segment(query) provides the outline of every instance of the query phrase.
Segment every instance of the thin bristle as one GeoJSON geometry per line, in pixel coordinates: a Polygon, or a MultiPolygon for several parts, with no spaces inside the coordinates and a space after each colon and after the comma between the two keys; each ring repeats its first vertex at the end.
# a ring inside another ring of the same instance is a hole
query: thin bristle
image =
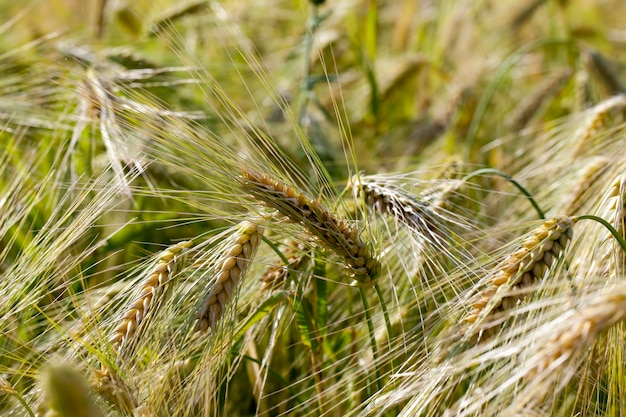
{"type": "Polygon", "coordinates": [[[205,332],[210,329],[214,330],[225,311],[227,305],[232,298],[254,256],[263,234],[264,229],[256,224],[248,221],[244,221],[237,225],[232,235],[230,244],[223,253],[222,257],[219,262],[219,269],[215,277],[215,281],[195,316],[196,320],[195,331],[205,332]]]}
{"type": "Polygon", "coordinates": [[[253,197],[265,203],[270,207],[275,209],[281,214],[296,223],[302,224],[308,232],[315,236],[328,248],[344,259],[350,274],[356,281],[368,283],[375,278],[378,267],[378,262],[372,255],[367,245],[361,240],[358,230],[346,220],[332,213],[317,201],[309,198],[302,193],[280,181],[261,174],[244,171],[243,176],[243,185],[245,189],[252,193],[253,197]]]}

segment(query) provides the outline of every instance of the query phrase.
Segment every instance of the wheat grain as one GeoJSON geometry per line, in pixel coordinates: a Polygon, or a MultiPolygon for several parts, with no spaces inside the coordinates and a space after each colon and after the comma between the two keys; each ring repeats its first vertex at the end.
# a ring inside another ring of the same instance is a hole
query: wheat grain
{"type": "Polygon", "coordinates": [[[346,220],[332,213],[317,201],[309,198],[302,193],[280,181],[261,174],[244,171],[243,176],[243,184],[245,189],[252,193],[253,197],[267,204],[292,221],[303,225],[307,231],[318,238],[328,248],[344,259],[348,267],[350,275],[359,282],[370,283],[375,278],[378,268],[378,262],[371,254],[369,247],[361,240],[358,230],[346,220]]]}
{"type": "Polygon", "coordinates": [[[559,216],[545,222],[531,233],[521,244],[520,248],[508,256],[506,260],[498,267],[498,271],[489,281],[489,286],[481,292],[472,304],[473,309],[465,319],[465,322],[474,323],[489,305],[489,313],[507,310],[514,306],[522,297],[517,294],[521,287],[527,287],[544,277],[559,260],[572,237],[574,220],[568,216],[559,216]]]}
{"type": "Polygon", "coordinates": [[[274,289],[281,286],[289,275],[290,271],[294,271],[300,269],[307,260],[306,251],[306,244],[290,240],[284,253],[284,256],[287,260],[287,264],[273,265],[269,267],[261,277],[260,281],[264,283],[265,289],[274,289]]]}
{"type": "Polygon", "coordinates": [[[183,241],[172,246],[163,251],[156,266],[140,285],[141,289],[139,296],[129,305],[115,329],[109,341],[115,350],[120,351],[128,340],[134,335],[146,316],[150,311],[164,292],[167,286],[177,271],[179,261],[185,252],[191,245],[192,241],[183,241]]]}
{"type": "Polygon", "coordinates": [[[246,272],[247,267],[251,261],[261,240],[264,229],[256,224],[248,221],[244,221],[237,225],[229,243],[219,262],[219,269],[215,277],[214,283],[203,300],[201,306],[195,316],[196,320],[195,331],[205,331],[215,328],[235,290],[246,272]]]}

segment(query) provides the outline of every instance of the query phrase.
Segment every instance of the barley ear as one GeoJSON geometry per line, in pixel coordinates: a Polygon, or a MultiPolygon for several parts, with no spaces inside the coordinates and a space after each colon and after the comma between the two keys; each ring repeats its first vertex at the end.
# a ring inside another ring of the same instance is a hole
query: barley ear
{"type": "Polygon", "coordinates": [[[223,253],[219,263],[219,269],[213,279],[213,283],[208,293],[203,300],[201,306],[195,316],[196,320],[195,331],[205,332],[210,329],[214,330],[222,316],[227,305],[243,277],[249,264],[252,260],[263,235],[263,227],[248,221],[242,221],[235,229],[230,239],[229,245],[223,253]]]}
{"type": "Polygon", "coordinates": [[[558,329],[546,344],[541,347],[538,363],[535,370],[539,373],[564,362],[592,345],[598,336],[620,321],[626,319],[626,294],[618,288],[607,291],[597,300],[575,311],[565,325],[558,329]]]}
{"type": "Polygon", "coordinates": [[[191,245],[192,241],[183,241],[172,246],[163,251],[156,266],[141,283],[141,291],[138,297],[128,306],[119,323],[114,330],[112,335],[109,341],[114,349],[119,352],[132,337],[153,307],[158,303],[159,299],[165,292],[166,288],[177,271],[179,261],[186,251],[191,245]]]}
{"type": "Polygon", "coordinates": [[[524,287],[529,287],[547,275],[553,265],[557,264],[573,235],[574,220],[568,216],[558,216],[547,221],[537,228],[523,241],[518,249],[507,257],[505,261],[499,265],[497,272],[489,281],[488,287],[481,292],[472,304],[473,309],[465,319],[466,322],[474,323],[487,307],[491,308],[487,314],[512,309],[517,302],[521,300],[521,296],[513,293],[524,287]]]}
{"type": "Polygon", "coordinates": [[[319,239],[323,245],[344,259],[350,276],[357,281],[364,283],[371,283],[376,276],[379,267],[378,262],[372,255],[369,246],[361,240],[358,230],[346,220],[329,211],[317,201],[306,196],[301,192],[276,179],[271,178],[265,175],[244,170],[242,186],[255,198],[273,208],[293,222],[303,225],[307,231],[319,239]]]}

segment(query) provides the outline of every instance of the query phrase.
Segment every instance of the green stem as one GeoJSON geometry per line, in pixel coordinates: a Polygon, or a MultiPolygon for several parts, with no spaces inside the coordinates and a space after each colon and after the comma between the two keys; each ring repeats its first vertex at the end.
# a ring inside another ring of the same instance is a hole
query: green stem
{"type": "MultiPolygon", "coordinates": [[[[381,389],[381,378],[380,373],[378,367],[378,351],[376,342],[373,322],[369,310],[369,306],[366,295],[365,290],[361,287],[359,287],[359,290],[364,309],[369,334],[373,357],[374,366],[376,374],[376,386],[378,391],[382,390],[381,389]]],[[[368,393],[369,391],[369,385],[368,387],[368,393]]]]}
{"type": "Polygon", "coordinates": [[[266,243],[281,259],[284,264],[285,265],[289,265],[289,261],[288,260],[282,252],[277,246],[277,245],[270,240],[266,237],[262,235],[262,241],[266,243]]]}
{"type": "Polygon", "coordinates": [[[389,315],[382,292],[378,284],[374,282],[374,288],[380,303],[384,318],[388,337],[388,344],[390,345],[393,334],[391,323],[389,315]]]}
{"type": "Polygon", "coordinates": [[[531,194],[518,182],[512,177],[496,169],[490,168],[483,168],[485,169],[480,169],[469,174],[463,178],[463,181],[467,181],[471,179],[480,175],[487,174],[492,174],[497,175],[503,178],[515,186],[520,192],[526,196],[538,214],[541,219],[545,219],[545,214],[535,200],[531,194]]]}
{"type": "Polygon", "coordinates": [[[594,215],[582,215],[573,217],[574,223],[580,220],[584,220],[586,219],[595,221],[605,226],[613,236],[618,242],[624,252],[626,253],[626,242],[622,236],[619,233],[609,222],[602,218],[594,215]]]}

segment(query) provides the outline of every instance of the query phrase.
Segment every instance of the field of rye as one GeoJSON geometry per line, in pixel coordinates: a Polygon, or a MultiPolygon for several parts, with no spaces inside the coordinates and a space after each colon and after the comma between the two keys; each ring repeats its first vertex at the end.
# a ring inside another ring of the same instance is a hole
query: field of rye
{"type": "Polygon", "coordinates": [[[626,2],[619,0],[181,0],[33,0],[0,2],[0,415],[21,417],[390,416],[626,416],[626,2]]]}

